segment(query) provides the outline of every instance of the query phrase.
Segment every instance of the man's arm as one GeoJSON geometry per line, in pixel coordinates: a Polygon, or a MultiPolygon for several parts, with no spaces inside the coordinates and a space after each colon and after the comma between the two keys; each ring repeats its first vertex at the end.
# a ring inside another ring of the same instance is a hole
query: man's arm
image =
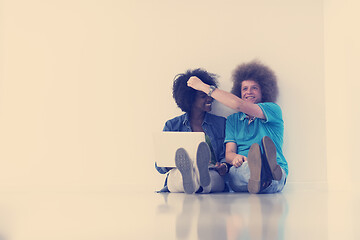
{"type": "MultiPolygon", "coordinates": [[[[211,97],[212,97],[226,106],[236,111],[245,113],[246,114],[250,116],[253,116],[258,118],[265,119],[265,116],[261,108],[256,104],[250,103],[245,101],[233,94],[220,89],[216,89],[212,92],[211,97]]],[[[208,94],[210,90],[210,86],[209,85],[204,83],[198,78],[194,76],[193,76],[187,81],[188,86],[194,88],[195,90],[202,91],[207,94],[208,94]]]]}
{"type": "Polygon", "coordinates": [[[226,162],[236,167],[240,167],[243,163],[243,162],[247,161],[247,157],[237,154],[237,144],[234,142],[230,142],[226,143],[226,162]]]}

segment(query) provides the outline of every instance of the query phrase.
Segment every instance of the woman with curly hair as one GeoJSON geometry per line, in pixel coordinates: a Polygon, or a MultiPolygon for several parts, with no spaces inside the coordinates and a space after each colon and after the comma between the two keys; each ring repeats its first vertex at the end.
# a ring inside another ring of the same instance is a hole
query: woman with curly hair
{"type": "Polygon", "coordinates": [[[231,93],[219,89],[214,85],[208,84],[195,77],[191,77],[188,82],[188,86],[205,93],[211,96],[223,104],[237,111],[237,112],[227,117],[225,142],[226,146],[226,160],[231,166],[229,170],[229,183],[231,188],[236,192],[265,193],[272,193],[282,191],[285,184],[288,173],[288,165],[282,151],[284,127],[281,108],[275,103],[278,93],[278,89],[276,77],[273,71],[268,67],[257,61],[253,61],[241,65],[236,68],[233,74],[233,79],[234,83],[231,93]]]}
{"type": "Polygon", "coordinates": [[[222,176],[226,174],[227,170],[227,166],[225,158],[225,148],[224,143],[226,119],[209,113],[212,107],[213,98],[202,92],[189,87],[187,83],[191,76],[195,76],[205,83],[213,86],[217,86],[216,75],[201,69],[195,69],[176,76],[173,85],[173,97],[178,106],[185,114],[176,117],[167,121],[165,124],[163,131],[198,132],[204,132],[206,141],[199,144],[197,151],[195,165],[184,148],[180,148],[176,151],[175,158],[176,168],[172,168],[158,167],[155,162],[156,169],[163,174],[168,173],[164,187],[161,191],[195,193],[223,192],[225,188],[225,184],[222,176]],[[212,167],[209,171],[209,163],[212,167]]]}

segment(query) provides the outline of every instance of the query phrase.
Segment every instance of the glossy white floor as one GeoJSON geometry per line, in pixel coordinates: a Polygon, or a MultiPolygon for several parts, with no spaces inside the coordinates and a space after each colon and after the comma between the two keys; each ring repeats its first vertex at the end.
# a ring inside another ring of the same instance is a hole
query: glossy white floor
{"type": "Polygon", "coordinates": [[[2,192],[0,200],[0,240],[47,239],[58,240],[86,240],[145,239],[322,239],[360,239],[360,224],[358,220],[360,215],[360,196],[359,191],[331,191],[324,187],[292,185],[288,184],[282,194],[256,195],[231,193],[225,194],[192,195],[180,194],[159,194],[149,191],[80,191],[66,192],[34,191],[2,192]]]}

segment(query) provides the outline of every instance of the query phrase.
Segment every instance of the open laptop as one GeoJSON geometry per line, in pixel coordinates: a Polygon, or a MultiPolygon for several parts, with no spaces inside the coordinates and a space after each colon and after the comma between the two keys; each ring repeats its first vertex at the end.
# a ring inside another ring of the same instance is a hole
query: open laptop
{"type": "Polygon", "coordinates": [[[184,148],[188,153],[190,158],[194,161],[196,158],[196,154],[199,143],[205,141],[205,134],[202,132],[157,132],[153,134],[154,140],[154,146],[155,160],[158,167],[176,167],[175,162],[175,153],[178,148],[184,148]]]}

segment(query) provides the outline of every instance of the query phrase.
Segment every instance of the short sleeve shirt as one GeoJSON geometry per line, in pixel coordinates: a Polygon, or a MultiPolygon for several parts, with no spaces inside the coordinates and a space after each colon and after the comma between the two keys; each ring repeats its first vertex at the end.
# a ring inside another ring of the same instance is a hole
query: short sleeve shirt
{"type": "Polygon", "coordinates": [[[245,114],[241,112],[235,113],[231,115],[227,118],[226,125],[225,143],[229,142],[233,142],[237,144],[237,153],[241,155],[247,156],[250,148],[253,143],[258,143],[261,147],[261,140],[265,135],[271,138],[275,144],[277,149],[277,162],[284,170],[288,175],[288,165],[282,151],[283,141],[284,125],[281,108],[277,104],[270,102],[258,104],[262,110],[265,116],[265,119],[261,119],[257,118],[249,123],[249,120],[245,114]]]}

